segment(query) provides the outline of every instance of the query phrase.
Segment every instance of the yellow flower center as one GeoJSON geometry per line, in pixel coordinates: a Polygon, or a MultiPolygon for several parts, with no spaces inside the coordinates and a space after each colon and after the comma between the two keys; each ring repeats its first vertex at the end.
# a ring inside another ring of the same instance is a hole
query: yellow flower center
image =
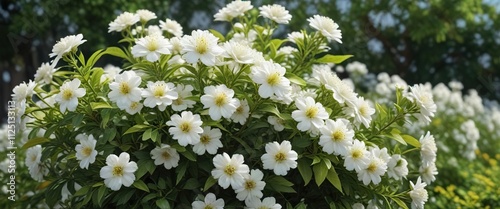
{"type": "Polygon", "coordinates": [[[205,135],[201,135],[200,140],[201,143],[206,145],[206,144],[210,143],[211,140],[209,136],[204,134],[205,135]]]}
{"type": "Polygon", "coordinates": [[[191,128],[191,126],[188,122],[184,122],[180,124],[179,128],[182,132],[186,133],[190,132],[191,128]]]}
{"type": "Polygon", "coordinates": [[[283,162],[286,158],[286,155],[282,152],[278,152],[275,156],[275,161],[279,163],[283,162]]]}
{"type": "Polygon", "coordinates": [[[203,208],[206,209],[215,209],[211,206],[213,205],[207,205],[203,208]]]}
{"type": "Polygon", "coordinates": [[[84,147],[82,150],[82,154],[87,157],[91,155],[92,149],[89,147],[84,147]]]}
{"type": "Polygon", "coordinates": [[[345,137],[345,136],[344,132],[343,132],[339,130],[335,131],[332,135],[333,142],[334,141],[338,142],[343,140],[345,137]]]}
{"type": "Polygon", "coordinates": [[[377,167],[376,163],[375,162],[371,162],[373,163],[370,163],[367,169],[370,173],[372,173],[376,171],[377,167]]]}
{"type": "Polygon", "coordinates": [[[121,94],[126,94],[130,93],[130,89],[131,90],[128,84],[124,82],[123,82],[119,84],[119,90],[121,94]]]}
{"type": "Polygon", "coordinates": [[[280,75],[278,73],[274,73],[270,75],[267,78],[267,83],[271,86],[277,85],[279,83],[280,79],[280,75]]]}
{"type": "Polygon", "coordinates": [[[159,48],[157,40],[155,38],[151,38],[149,42],[146,45],[147,50],[152,52],[157,50],[159,48]]]}
{"type": "Polygon", "coordinates": [[[363,116],[368,116],[368,106],[364,105],[362,105],[359,109],[360,114],[363,116]]]}
{"type": "Polygon", "coordinates": [[[306,116],[307,117],[311,119],[315,117],[316,117],[316,116],[318,112],[318,108],[314,106],[312,107],[311,107],[307,109],[305,114],[306,116]]]}
{"type": "Polygon", "coordinates": [[[153,93],[155,97],[163,97],[165,93],[164,90],[164,86],[162,85],[158,85],[156,86],[155,87],[153,93]]]}
{"type": "Polygon", "coordinates": [[[205,54],[208,50],[208,43],[205,37],[198,37],[196,40],[196,45],[195,50],[200,54],[205,54]]]}
{"type": "Polygon", "coordinates": [[[62,93],[62,96],[64,100],[70,100],[73,96],[73,91],[69,89],[64,89],[62,93]]]}
{"type": "Polygon", "coordinates": [[[216,106],[219,106],[220,107],[226,104],[227,103],[227,99],[225,94],[223,93],[219,93],[215,98],[215,102],[216,106]]]}
{"type": "Polygon", "coordinates": [[[352,158],[359,158],[363,156],[363,154],[362,150],[356,149],[357,150],[353,150],[352,153],[352,158]]]}
{"type": "Polygon", "coordinates": [[[32,155],[31,157],[31,161],[35,162],[37,157],[36,155],[32,155]]]}
{"type": "Polygon", "coordinates": [[[176,105],[182,105],[183,103],[183,98],[182,97],[178,97],[177,99],[173,101],[173,104],[176,105]]]}
{"type": "Polygon", "coordinates": [[[224,171],[227,175],[231,176],[235,173],[236,169],[235,167],[231,165],[227,165],[224,170],[224,171]]]}
{"type": "Polygon", "coordinates": [[[122,166],[114,166],[113,169],[112,173],[114,177],[115,176],[121,176],[119,177],[123,176],[124,172],[124,170],[122,166]]]}
{"type": "Polygon", "coordinates": [[[166,151],[162,152],[162,155],[163,159],[167,160],[170,159],[171,155],[166,151]]]}
{"type": "Polygon", "coordinates": [[[130,105],[130,109],[136,109],[137,108],[139,103],[137,102],[132,102],[130,105]]]}
{"type": "Polygon", "coordinates": [[[245,186],[244,184],[246,190],[251,190],[255,188],[256,186],[256,185],[255,181],[251,180],[249,180],[245,182],[245,186]]]}
{"type": "Polygon", "coordinates": [[[244,110],[243,106],[240,105],[236,110],[236,112],[234,113],[241,114],[245,111],[244,110]]]}

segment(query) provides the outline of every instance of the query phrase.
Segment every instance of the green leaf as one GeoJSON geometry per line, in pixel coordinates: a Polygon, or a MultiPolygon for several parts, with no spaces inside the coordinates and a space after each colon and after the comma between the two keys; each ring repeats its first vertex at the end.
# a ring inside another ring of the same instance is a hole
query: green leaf
{"type": "Polygon", "coordinates": [[[146,184],[141,180],[136,180],[133,184],[134,187],[138,189],[142,190],[146,192],[150,192],[150,191],[146,184]]]}
{"type": "Polygon", "coordinates": [[[182,188],[186,190],[191,190],[195,189],[199,187],[199,183],[196,178],[191,178],[189,179],[188,179],[182,188]]]}
{"type": "Polygon", "coordinates": [[[391,197],[392,200],[398,204],[398,206],[399,206],[404,209],[408,209],[408,206],[400,199],[396,197],[391,197]]]}
{"type": "Polygon", "coordinates": [[[104,53],[101,53],[105,50],[102,49],[100,50],[99,50],[93,53],[90,58],[89,58],[86,66],[89,67],[95,66],[94,65],[104,53]]]}
{"type": "Polygon", "coordinates": [[[165,199],[158,199],[155,203],[158,208],[163,209],[170,209],[170,206],[167,200],[165,199]]]}
{"type": "Polygon", "coordinates": [[[304,185],[307,185],[310,181],[312,178],[313,172],[312,174],[312,169],[311,169],[309,160],[305,158],[302,158],[298,160],[298,168],[299,172],[301,175],[305,183],[304,185]]]}
{"type": "Polygon", "coordinates": [[[219,38],[219,42],[223,42],[225,41],[225,37],[219,32],[218,31],[213,29],[209,29],[210,33],[212,33],[215,37],[219,38]]]}
{"type": "Polygon", "coordinates": [[[97,197],[97,201],[99,206],[102,206],[104,196],[106,195],[107,191],[107,187],[105,186],[101,186],[98,190],[97,197]]]}
{"type": "Polygon", "coordinates": [[[313,166],[314,175],[316,184],[319,186],[323,183],[326,178],[328,173],[328,169],[326,163],[322,162],[320,163],[318,163],[313,166]]]}
{"type": "Polygon", "coordinates": [[[189,163],[188,161],[185,161],[177,167],[176,170],[177,175],[176,180],[176,184],[177,186],[182,179],[183,178],[186,171],[189,163]]]}
{"type": "Polygon", "coordinates": [[[266,187],[270,187],[273,190],[277,192],[290,193],[296,193],[296,191],[292,188],[293,184],[293,183],[285,179],[284,177],[280,176],[271,176],[265,180],[266,184],[266,187]]]}
{"type": "Polygon", "coordinates": [[[403,138],[401,137],[400,133],[401,133],[398,129],[394,128],[395,129],[392,129],[390,133],[392,135],[388,135],[388,137],[393,139],[404,145],[408,145],[407,144],[403,138]]]}
{"type": "Polygon", "coordinates": [[[142,136],[142,140],[145,141],[151,138],[151,134],[153,129],[151,128],[149,129],[148,129],[144,132],[142,136]]]}
{"type": "Polygon", "coordinates": [[[106,109],[113,108],[111,105],[105,102],[91,102],[91,106],[92,110],[102,109],[106,109]]]}
{"type": "Polygon", "coordinates": [[[103,54],[107,54],[118,57],[126,59],[128,59],[128,56],[126,54],[121,48],[117,47],[108,47],[103,53],[103,54]]]}
{"type": "Polygon", "coordinates": [[[307,84],[305,80],[298,76],[292,73],[288,72],[285,73],[285,77],[287,77],[290,81],[291,82],[301,86],[306,86],[307,84]]]}
{"type": "Polygon", "coordinates": [[[73,115],[72,124],[74,126],[79,126],[81,123],[84,117],[84,114],[77,113],[77,115],[76,113],[74,117],[73,115]]]}
{"type": "Polygon", "coordinates": [[[276,47],[277,50],[285,41],[286,43],[286,40],[280,39],[272,39],[270,42],[270,44],[276,47]]]}
{"type": "Polygon", "coordinates": [[[138,125],[135,125],[129,128],[123,135],[124,135],[137,132],[141,131],[149,127],[148,125],[136,124],[138,125]]]}
{"type": "Polygon", "coordinates": [[[215,179],[211,176],[209,176],[206,181],[204,186],[203,191],[206,191],[214,185],[217,181],[216,179],[215,179]]]}
{"type": "Polygon", "coordinates": [[[341,63],[347,59],[353,56],[354,55],[332,55],[328,54],[316,60],[316,62],[321,63],[332,63],[337,64],[341,63]]]}
{"type": "Polygon", "coordinates": [[[326,177],[331,184],[341,192],[342,192],[342,189],[341,182],[336,171],[335,172],[335,168],[332,166],[328,171],[327,177],[326,177]]]}
{"type": "Polygon", "coordinates": [[[277,110],[276,106],[272,105],[266,105],[261,108],[258,108],[261,110],[259,111],[271,113],[277,116],[278,117],[280,117],[280,113],[278,109],[277,110]]]}
{"type": "Polygon", "coordinates": [[[51,141],[47,138],[43,137],[35,137],[37,138],[33,138],[26,142],[22,147],[24,149],[26,149],[37,145],[40,144],[51,141]]]}
{"type": "Polygon", "coordinates": [[[191,151],[187,150],[185,152],[181,152],[181,156],[182,155],[191,161],[195,162],[196,160],[196,156],[191,151]]]}
{"type": "Polygon", "coordinates": [[[80,196],[87,195],[88,192],[91,187],[92,186],[84,186],[74,193],[74,196],[77,196],[75,197],[80,196]]]}
{"type": "Polygon", "coordinates": [[[417,139],[410,135],[401,135],[401,137],[402,137],[404,141],[413,146],[417,148],[419,148],[421,145],[419,141],[417,139]]]}

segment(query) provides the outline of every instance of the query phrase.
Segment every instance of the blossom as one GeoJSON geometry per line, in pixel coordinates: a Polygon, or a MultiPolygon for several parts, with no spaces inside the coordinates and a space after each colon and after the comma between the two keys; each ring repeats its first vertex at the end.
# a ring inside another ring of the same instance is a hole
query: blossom
{"type": "Polygon", "coordinates": [[[183,29],[182,27],[177,21],[173,20],[167,18],[165,21],[160,21],[160,26],[161,30],[166,31],[176,37],[181,37],[183,34],[183,29]]]}
{"type": "Polygon", "coordinates": [[[171,116],[171,120],[166,122],[166,125],[172,126],[168,130],[171,135],[173,135],[173,139],[176,139],[181,146],[187,146],[187,144],[192,144],[192,145],[196,144],[200,142],[200,136],[199,134],[203,133],[203,129],[201,128],[202,122],[200,117],[201,116],[197,114],[193,115],[193,113],[189,111],[183,111],[180,117],[177,113],[171,116]]]}
{"type": "Polygon", "coordinates": [[[375,109],[371,107],[369,103],[365,101],[363,97],[359,97],[352,103],[348,103],[348,107],[344,108],[344,110],[345,114],[353,118],[354,118],[354,124],[359,127],[360,124],[363,124],[366,128],[370,127],[371,119],[372,121],[371,115],[375,114],[375,109]]]}
{"type": "Polygon", "coordinates": [[[96,140],[92,135],[89,136],[84,138],[78,141],[81,143],[75,146],[77,160],[80,160],[80,167],[83,169],[88,169],[89,165],[90,164],[95,162],[95,159],[97,155],[97,150],[95,150],[96,140]]]}
{"type": "Polygon", "coordinates": [[[141,90],[138,86],[140,85],[142,78],[133,71],[125,71],[115,77],[115,81],[109,84],[110,91],[108,94],[108,96],[111,101],[116,102],[118,107],[123,110],[130,106],[131,102],[137,102],[141,100],[141,90]]]}
{"type": "Polygon", "coordinates": [[[163,81],[158,81],[154,82],[148,81],[147,88],[142,91],[141,96],[145,98],[144,103],[146,107],[155,108],[157,105],[160,111],[164,111],[167,106],[172,104],[174,100],[178,98],[178,93],[174,89],[175,85],[172,83],[166,83],[163,81]]]}
{"type": "Polygon", "coordinates": [[[423,134],[419,140],[419,141],[421,145],[420,150],[420,152],[423,164],[435,163],[436,159],[437,153],[437,148],[434,137],[430,134],[429,130],[424,136],[423,134]]]}
{"type": "Polygon", "coordinates": [[[256,169],[252,169],[249,175],[245,175],[244,181],[245,179],[245,181],[242,186],[234,190],[237,194],[236,198],[241,201],[246,201],[250,200],[254,198],[262,198],[263,194],[262,191],[264,188],[266,184],[262,179],[263,179],[264,175],[261,170],[256,169]]]}
{"type": "Polygon", "coordinates": [[[283,119],[279,118],[275,116],[269,116],[267,121],[268,121],[269,124],[273,125],[273,127],[276,131],[280,132],[280,131],[284,130],[285,126],[284,128],[284,123],[283,119]]]}
{"type": "Polygon", "coordinates": [[[57,56],[56,57],[53,61],[52,67],[53,65],[53,67],[58,64],[58,60],[68,53],[76,49],[79,45],[83,44],[87,40],[83,40],[83,35],[81,34],[77,34],[79,35],[70,35],[60,39],[53,47],[52,51],[53,52],[48,55],[51,57],[57,56]]]}
{"type": "Polygon", "coordinates": [[[176,149],[172,148],[168,145],[167,144],[163,144],[159,147],[157,147],[152,150],[151,150],[150,154],[153,160],[155,165],[159,165],[163,164],[166,169],[170,169],[178,166],[178,163],[180,159],[180,157],[176,149]]]}
{"type": "Polygon", "coordinates": [[[104,179],[104,184],[112,190],[116,191],[120,189],[122,185],[126,187],[130,187],[135,180],[134,172],[138,169],[137,165],[134,161],[130,161],[130,156],[127,152],[122,152],[119,156],[113,155],[115,154],[110,154],[106,159],[106,166],[102,167],[100,171],[100,177],[104,179]]]}
{"type": "Polygon", "coordinates": [[[429,184],[437,179],[436,178],[435,176],[438,174],[438,171],[435,163],[431,163],[427,164],[422,164],[419,168],[419,173],[420,173],[423,180],[428,184],[429,184]]]}
{"type": "Polygon", "coordinates": [[[207,31],[199,30],[195,30],[197,31],[192,31],[191,35],[185,35],[181,40],[183,58],[189,63],[197,63],[199,59],[203,64],[209,66],[214,66],[215,64],[216,56],[223,54],[223,49],[217,45],[218,39],[214,35],[207,31]]]}
{"type": "Polygon", "coordinates": [[[44,166],[43,166],[41,162],[40,162],[33,165],[28,168],[29,170],[30,176],[35,180],[39,182],[42,182],[43,180],[43,176],[48,174],[49,170],[44,166]]]}
{"type": "Polygon", "coordinates": [[[297,167],[297,163],[296,161],[298,158],[298,154],[293,150],[290,141],[285,140],[280,144],[277,142],[267,143],[265,147],[266,153],[261,156],[261,159],[263,163],[263,168],[266,169],[273,170],[276,175],[282,175],[282,176],[286,175],[289,170],[297,167]]]}
{"type": "Polygon", "coordinates": [[[100,83],[107,81],[112,81],[115,79],[116,75],[118,75],[122,70],[121,68],[110,64],[107,64],[104,68],[104,73],[101,77],[100,81],[102,82],[100,83]]]}
{"type": "Polygon", "coordinates": [[[361,169],[357,171],[358,173],[358,179],[363,182],[364,185],[368,185],[371,181],[375,185],[380,183],[381,181],[381,176],[384,175],[387,170],[387,164],[383,160],[376,156],[372,149],[369,160],[361,169]]]}
{"type": "Polygon", "coordinates": [[[250,1],[244,1],[236,0],[232,2],[231,2],[221,9],[214,15],[215,21],[226,21],[230,22],[233,18],[241,16],[243,16],[245,12],[253,8],[250,1]]]}
{"type": "Polygon", "coordinates": [[[407,176],[409,172],[408,167],[408,162],[398,154],[396,154],[392,156],[388,163],[388,168],[387,172],[388,176],[393,178],[397,180],[401,180],[402,178],[407,176]]]}
{"type": "Polygon", "coordinates": [[[340,79],[337,75],[330,72],[330,75],[327,76],[325,83],[325,87],[333,91],[333,98],[338,102],[341,104],[351,104],[355,103],[357,99],[357,95],[349,85],[344,81],[340,79]]]}
{"type": "Polygon", "coordinates": [[[60,105],[60,110],[63,114],[66,110],[72,111],[75,111],[77,106],[78,106],[78,98],[82,97],[86,94],[86,90],[83,88],[79,88],[81,81],[77,78],[75,78],[75,79],[69,82],[65,82],[60,88],[60,93],[55,97],[55,101],[59,103],[60,105]]]}
{"type": "Polygon", "coordinates": [[[144,105],[141,103],[137,101],[133,101],[132,103],[131,101],[129,105],[125,107],[125,111],[130,114],[133,115],[141,111],[144,105]]]}
{"type": "Polygon", "coordinates": [[[228,88],[223,84],[216,86],[206,86],[204,89],[205,94],[201,96],[200,100],[204,106],[204,108],[209,108],[209,114],[212,120],[218,120],[222,117],[226,118],[230,118],[233,113],[234,113],[240,104],[239,99],[233,98],[234,94],[233,90],[228,88]]]}
{"type": "Polygon", "coordinates": [[[431,121],[430,117],[434,117],[434,113],[436,112],[437,108],[436,104],[434,103],[432,91],[430,89],[426,88],[424,84],[418,84],[420,85],[415,85],[411,87],[410,86],[411,91],[408,96],[415,102],[420,109],[420,115],[416,115],[423,121],[429,122],[431,121]]]}
{"type": "Polygon", "coordinates": [[[248,103],[246,99],[244,99],[240,101],[240,105],[236,108],[236,110],[232,115],[230,118],[235,122],[237,122],[241,124],[241,125],[245,124],[246,121],[250,114],[249,110],[250,110],[248,103]]]}
{"type": "Polygon", "coordinates": [[[30,147],[26,152],[25,164],[27,167],[31,167],[34,165],[38,165],[41,161],[42,150],[42,146],[40,145],[35,145],[37,146],[30,147]]]}
{"type": "Polygon", "coordinates": [[[365,209],[364,205],[361,203],[356,203],[352,205],[352,209],[365,209]]]}
{"type": "Polygon", "coordinates": [[[221,9],[214,15],[214,20],[217,21],[224,21],[231,22],[231,20],[235,17],[233,16],[232,16],[228,8],[226,7],[225,7],[221,9]]]}
{"type": "Polygon", "coordinates": [[[34,88],[36,87],[36,83],[31,80],[30,79],[27,85],[26,82],[24,82],[14,87],[12,97],[13,100],[17,102],[20,102],[26,99],[26,98],[30,98],[33,96],[34,92],[34,88]]]}
{"type": "Polygon", "coordinates": [[[424,207],[425,202],[427,202],[428,198],[428,194],[425,188],[428,185],[424,182],[422,182],[420,176],[415,183],[414,185],[414,183],[410,181],[411,186],[412,190],[409,192],[410,198],[411,196],[412,201],[411,205],[412,209],[423,209],[424,207]]]}
{"type": "Polygon", "coordinates": [[[304,98],[298,98],[295,100],[295,104],[298,109],[292,112],[292,118],[298,122],[297,127],[300,131],[304,131],[311,130],[313,127],[317,129],[321,128],[324,124],[324,120],[328,118],[329,116],[325,109],[321,103],[316,103],[313,98],[309,97],[304,98]]]}
{"type": "Polygon", "coordinates": [[[218,183],[222,188],[226,189],[231,185],[233,189],[241,187],[245,181],[244,176],[249,173],[249,167],[244,163],[244,159],[243,155],[239,154],[235,154],[230,158],[228,154],[224,152],[222,155],[218,154],[213,158],[213,162],[215,169],[211,171],[212,176],[216,179],[218,179],[218,183]]]}
{"type": "Polygon", "coordinates": [[[276,203],[276,201],[274,197],[267,197],[262,200],[262,201],[258,198],[254,198],[250,200],[245,202],[248,209],[281,209],[282,207],[280,204],[276,203]]]}
{"type": "Polygon", "coordinates": [[[204,201],[194,201],[192,204],[192,209],[223,209],[225,204],[223,199],[222,198],[218,199],[216,197],[213,193],[209,193],[205,196],[204,201]]]}
{"type": "Polygon", "coordinates": [[[120,32],[132,25],[140,21],[140,16],[137,14],[132,13],[128,12],[123,12],[125,13],[120,14],[113,22],[109,23],[108,33],[113,32],[113,31],[120,32]]]}
{"type": "Polygon", "coordinates": [[[212,155],[217,153],[217,149],[223,147],[222,142],[221,143],[220,139],[222,136],[220,129],[216,128],[212,129],[208,126],[204,127],[203,128],[203,132],[200,137],[200,142],[196,143],[193,147],[193,151],[199,155],[203,155],[206,151],[207,152],[212,155]]]}
{"type": "Polygon", "coordinates": [[[172,104],[171,106],[174,111],[180,111],[184,110],[188,108],[192,108],[195,103],[197,102],[192,101],[185,98],[192,96],[193,86],[190,85],[178,84],[175,89],[178,95],[177,99],[173,100],[172,104]]]}
{"type": "Polygon", "coordinates": [[[282,24],[288,24],[292,17],[286,9],[282,6],[277,4],[272,4],[274,5],[266,5],[262,6],[259,8],[260,12],[260,16],[270,19],[277,23],[282,24]]]}
{"type": "Polygon", "coordinates": [[[52,81],[53,75],[56,71],[56,69],[52,67],[49,63],[42,63],[42,65],[38,68],[34,77],[35,82],[38,82],[42,84],[50,84],[52,81]]]}
{"type": "Polygon", "coordinates": [[[350,122],[344,119],[339,119],[335,120],[327,119],[324,127],[320,128],[321,134],[319,144],[323,147],[322,150],[328,154],[332,154],[345,156],[348,152],[348,147],[352,144],[354,135],[354,131],[350,127],[350,122]]]}
{"type": "Polygon", "coordinates": [[[258,91],[259,95],[263,98],[268,98],[274,94],[278,97],[284,97],[289,94],[290,94],[291,90],[290,81],[284,76],[286,69],[280,65],[272,62],[266,61],[259,65],[255,65],[251,67],[251,72],[250,76],[253,81],[258,84],[261,84],[258,91]]]}
{"type": "Polygon", "coordinates": [[[351,171],[354,170],[358,171],[366,167],[370,161],[370,152],[368,151],[367,150],[364,142],[359,140],[355,139],[352,145],[348,148],[348,152],[346,156],[342,156],[344,157],[344,165],[346,169],[351,171]]]}
{"type": "Polygon", "coordinates": [[[354,62],[347,64],[346,69],[347,72],[351,74],[354,74],[359,76],[366,75],[368,72],[368,70],[365,64],[362,63],[357,61],[354,61],[354,62]]]}
{"type": "Polygon", "coordinates": [[[150,20],[155,19],[157,18],[156,14],[148,10],[142,9],[138,10],[137,9],[136,13],[139,17],[140,21],[145,22],[149,21],[150,20]]]}
{"type": "Polygon", "coordinates": [[[235,62],[241,64],[252,64],[254,60],[254,58],[253,60],[254,54],[252,48],[247,45],[234,41],[224,42],[223,48],[224,50],[222,55],[223,57],[232,59],[235,62]]]}
{"type": "Polygon", "coordinates": [[[338,43],[342,43],[341,38],[342,38],[342,34],[340,30],[337,28],[339,28],[338,24],[334,22],[331,18],[319,15],[315,15],[312,17],[308,18],[308,21],[311,27],[317,30],[325,37],[330,41],[337,41],[338,43]]]}
{"type": "Polygon", "coordinates": [[[134,57],[146,57],[147,61],[154,62],[160,59],[161,54],[170,54],[170,50],[169,49],[171,46],[167,39],[160,35],[154,34],[156,35],[149,35],[142,38],[136,41],[136,45],[132,46],[131,52],[134,57]]]}

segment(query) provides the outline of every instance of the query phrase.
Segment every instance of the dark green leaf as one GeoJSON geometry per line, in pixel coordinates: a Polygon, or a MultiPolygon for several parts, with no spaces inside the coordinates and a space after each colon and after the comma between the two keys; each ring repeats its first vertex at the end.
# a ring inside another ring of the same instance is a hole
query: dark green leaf
{"type": "Polygon", "coordinates": [[[332,166],[328,171],[327,178],[330,183],[341,192],[342,192],[342,189],[341,182],[336,171],[335,172],[335,168],[332,166]]]}
{"type": "Polygon", "coordinates": [[[319,186],[323,183],[326,178],[328,173],[328,169],[326,165],[326,163],[322,162],[315,164],[313,166],[314,175],[316,184],[319,186]]]}
{"type": "Polygon", "coordinates": [[[166,199],[159,199],[155,202],[157,207],[161,209],[170,209],[170,205],[166,199]]]}
{"type": "Polygon", "coordinates": [[[146,192],[150,192],[149,189],[145,183],[141,180],[136,180],[133,184],[134,187],[138,189],[142,190],[146,192]]]}
{"type": "Polygon", "coordinates": [[[35,146],[39,144],[43,144],[43,143],[51,141],[47,138],[43,137],[36,137],[38,138],[33,138],[27,141],[22,147],[24,149],[25,149],[35,146]]]}
{"type": "Polygon", "coordinates": [[[308,159],[302,158],[298,160],[298,169],[305,183],[304,185],[307,185],[310,181],[312,178],[312,174],[313,176],[312,170],[310,166],[310,162],[308,159]]]}

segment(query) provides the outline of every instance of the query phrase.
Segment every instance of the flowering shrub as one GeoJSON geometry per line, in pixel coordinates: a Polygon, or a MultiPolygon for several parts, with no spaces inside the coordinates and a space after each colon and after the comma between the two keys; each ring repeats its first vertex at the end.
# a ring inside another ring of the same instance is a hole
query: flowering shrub
{"type": "Polygon", "coordinates": [[[214,30],[196,30],[184,36],[179,24],[172,20],[160,21],[160,25],[148,25],[157,15],[147,10],[120,14],[109,26],[109,32],[122,34],[121,47],[110,47],[98,51],[87,57],[77,50],[85,41],[81,34],[65,37],[56,43],[50,56],[55,57],[51,63],[42,65],[35,76],[35,82],[23,83],[14,88],[13,100],[17,103],[17,114],[23,122],[22,144],[26,152],[25,165],[34,180],[41,182],[25,207],[40,204],[72,208],[117,207],[121,206],[147,208],[306,208],[347,208],[367,205],[383,207],[422,208],[428,197],[425,188],[431,175],[421,176],[411,170],[419,165],[435,169],[436,147],[433,136],[429,133],[416,136],[409,135],[403,124],[418,121],[429,123],[436,110],[431,91],[419,84],[408,89],[396,88],[390,103],[375,103],[357,94],[350,85],[332,72],[329,64],[342,62],[351,56],[329,54],[329,44],[340,44],[342,35],[338,25],[328,17],[316,15],[308,19],[312,29],[290,33],[287,39],[272,37],[279,24],[287,24],[292,17],[281,5],[267,5],[255,10],[249,1],[233,1],[214,15],[216,20],[232,23],[232,28],[225,36],[214,30]],[[120,58],[123,66],[100,68],[95,64],[104,54],[120,58]]]}

